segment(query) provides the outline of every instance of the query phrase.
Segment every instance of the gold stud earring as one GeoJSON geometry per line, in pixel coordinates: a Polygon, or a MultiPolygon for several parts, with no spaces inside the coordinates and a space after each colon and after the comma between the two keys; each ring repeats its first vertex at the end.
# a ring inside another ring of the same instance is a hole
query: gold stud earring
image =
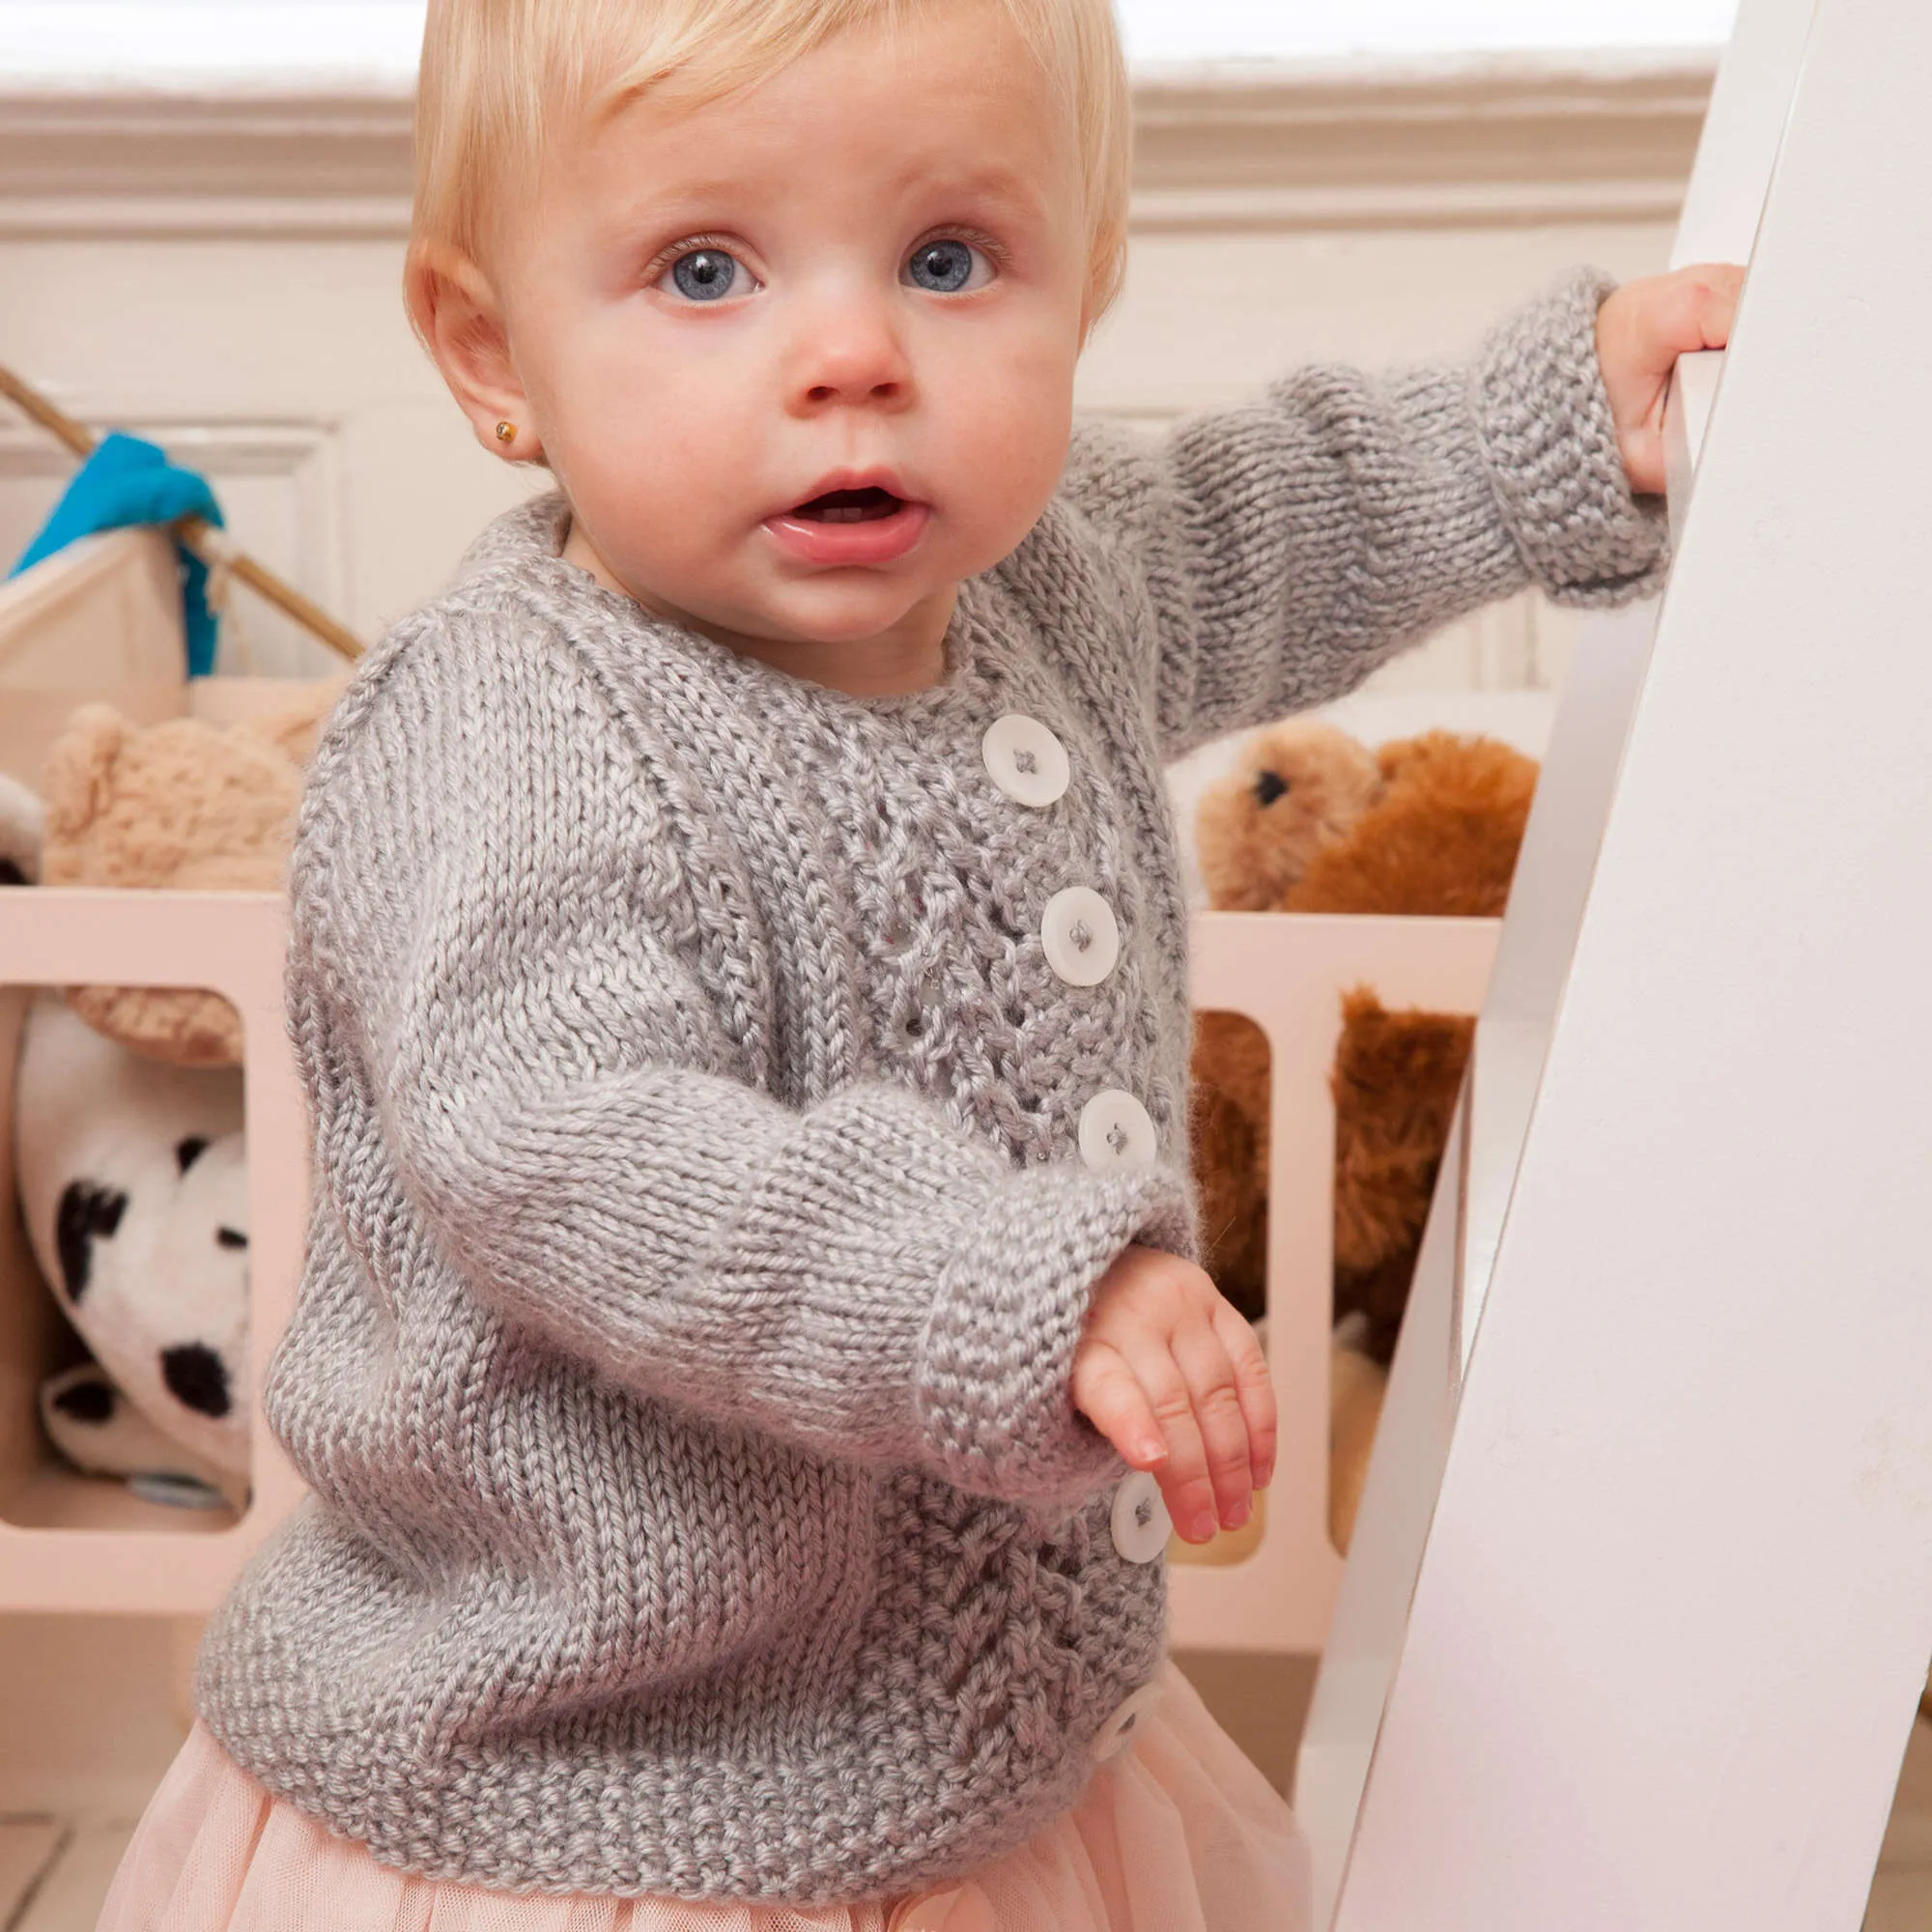
{"type": "Polygon", "coordinates": [[[508,420],[500,420],[497,423],[495,434],[499,441],[506,443],[513,441],[517,434],[516,425],[508,420]]]}

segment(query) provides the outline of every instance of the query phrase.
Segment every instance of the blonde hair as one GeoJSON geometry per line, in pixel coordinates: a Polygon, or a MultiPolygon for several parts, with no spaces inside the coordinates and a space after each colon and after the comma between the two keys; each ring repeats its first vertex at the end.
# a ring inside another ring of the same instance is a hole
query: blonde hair
{"type": "MultiPolygon", "coordinates": [[[[647,94],[696,105],[760,81],[847,29],[875,24],[889,26],[946,0],[430,0],[416,101],[414,203],[405,285],[412,319],[421,333],[427,314],[429,268],[440,249],[482,260],[489,242],[489,211],[500,184],[533,178],[545,142],[557,131],[647,94]]],[[[1126,79],[1110,0],[998,0],[1054,85],[1077,126],[1090,242],[1089,323],[1107,309],[1119,292],[1124,260],[1130,133],[1126,79]]]]}

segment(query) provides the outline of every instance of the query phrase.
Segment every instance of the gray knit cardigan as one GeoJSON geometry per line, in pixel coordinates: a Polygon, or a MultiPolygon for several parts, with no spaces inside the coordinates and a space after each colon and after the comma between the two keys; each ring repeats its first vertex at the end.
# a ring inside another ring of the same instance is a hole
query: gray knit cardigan
{"type": "Polygon", "coordinates": [[[1109,1527],[1123,1464],[1069,1404],[1069,1368],[1094,1284],[1130,1241],[1194,1252],[1187,1156],[1187,931],[1161,763],[1217,734],[1334,696],[1448,617],[1534,582],[1572,605],[1625,599],[1661,570],[1662,522],[1628,494],[1592,345],[1602,280],[1580,275],[1496,330],[1476,359],[1376,380],[1322,367],[1156,441],[1083,429],[1057,497],[1011,556],[962,590],[934,689],[867,700],[797,679],[651,617],[558,557],[568,513],[554,496],[505,515],[476,542],[454,587],[394,629],[361,668],[313,760],[293,863],[288,1013],[313,1120],[313,1206],[298,1307],[269,1366],[267,1416],[314,1492],[253,1559],[211,1625],[198,1662],[199,1711],[227,1752],[270,1790],[396,1867],[501,1889],[856,1901],[971,1872],[1078,1800],[1113,1716],[1160,1666],[1163,1564],[1122,1554],[1109,1527]],[[1055,971],[1042,935],[1050,899],[1071,886],[1097,893],[1115,918],[1119,958],[1095,984],[1055,971]],[[1043,725],[1068,755],[1065,794],[1032,806],[993,780],[983,734],[1009,713],[1043,725]],[[1083,1107],[1103,1089],[1134,1095],[1155,1129],[1153,1160],[1092,1168],[1076,1150],[1083,1107]]]}

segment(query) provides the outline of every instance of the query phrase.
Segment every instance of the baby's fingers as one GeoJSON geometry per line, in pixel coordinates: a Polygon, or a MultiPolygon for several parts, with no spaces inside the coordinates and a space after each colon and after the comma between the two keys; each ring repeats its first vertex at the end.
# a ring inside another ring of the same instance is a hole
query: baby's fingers
{"type": "Polygon", "coordinates": [[[1259,1335],[1236,1309],[1224,1303],[1215,1313],[1215,1324],[1232,1362],[1248,1437],[1254,1489],[1265,1489],[1271,1480],[1278,1447],[1278,1409],[1269,1368],[1259,1335]]]}
{"type": "Polygon", "coordinates": [[[1132,1465],[1155,1472],[1169,1513],[1185,1540],[1204,1543],[1216,1531],[1214,1492],[1190,1391],[1167,1347],[1155,1339],[1140,1341],[1126,1350],[1089,1339],[1076,1356],[1071,1382],[1072,1400],[1132,1465]]]}
{"type": "Polygon", "coordinates": [[[1077,1350],[1070,1379],[1072,1403],[1132,1466],[1151,1470],[1166,1460],[1169,1450],[1145,1391],[1122,1356],[1112,1345],[1089,1340],[1077,1350]]]}
{"type": "Polygon", "coordinates": [[[1233,1360],[1220,1333],[1210,1321],[1186,1323],[1177,1330],[1172,1346],[1174,1359],[1186,1383],[1194,1420],[1205,1448],[1207,1472],[1220,1527],[1233,1529],[1248,1520],[1253,1488],[1252,1455],[1242,1395],[1233,1360]]]}

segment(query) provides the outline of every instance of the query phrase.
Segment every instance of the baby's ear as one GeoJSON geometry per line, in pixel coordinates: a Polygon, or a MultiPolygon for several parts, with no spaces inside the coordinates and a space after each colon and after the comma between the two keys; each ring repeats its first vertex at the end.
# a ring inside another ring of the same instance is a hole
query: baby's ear
{"type": "Polygon", "coordinates": [[[412,250],[405,271],[405,296],[412,322],[481,443],[492,452],[518,461],[530,461],[540,453],[528,402],[511,355],[506,319],[493,285],[478,264],[456,248],[430,242],[412,250]],[[506,423],[515,434],[507,438],[498,431],[506,423]]]}

